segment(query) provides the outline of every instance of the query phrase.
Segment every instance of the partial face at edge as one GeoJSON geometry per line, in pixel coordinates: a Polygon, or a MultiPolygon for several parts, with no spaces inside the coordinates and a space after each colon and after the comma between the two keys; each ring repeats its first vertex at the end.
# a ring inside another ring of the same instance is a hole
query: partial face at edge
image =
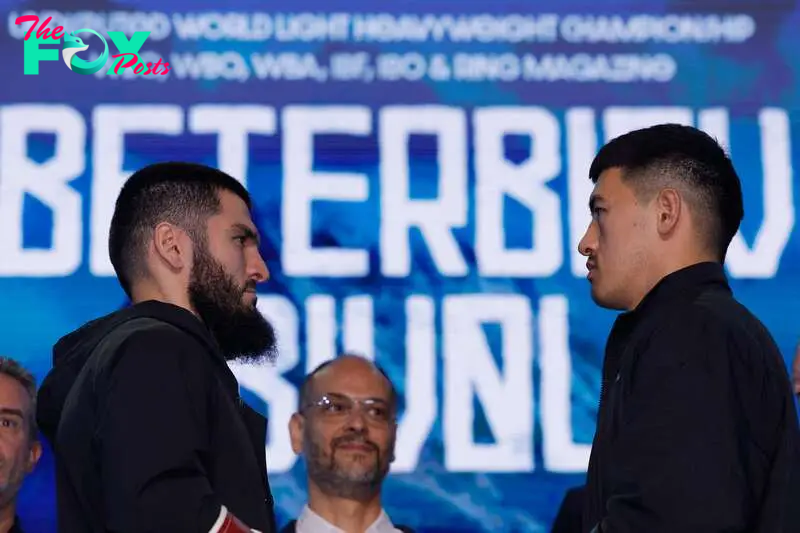
{"type": "Polygon", "coordinates": [[[30,420],[32,405],[25,389],[17,380],[4,374],[0,374],[0,508],[15,499],[26,475],[32,471],[41,456],[41,445],[30,438],[30,420]]]}

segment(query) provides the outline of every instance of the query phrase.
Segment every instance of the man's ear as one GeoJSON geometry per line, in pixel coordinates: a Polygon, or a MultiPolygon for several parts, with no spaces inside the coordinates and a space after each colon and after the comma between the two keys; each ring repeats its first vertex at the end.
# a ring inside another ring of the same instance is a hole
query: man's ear
{"type": "Polygon", "coordinates": [[[304,441],[304,432],[306,420],[300,413],[294,413],[290,419],[289,424],[289,429],[292,449],[297,456],[302,453],[304,441]]]}
{"type": "Polygon", "coordinates": [[[31,445],[31,448],[29,453],[27,466],[26,470],[28,474],[33,471],[39,460],[42,454],[42,449],[41,444],[38,440],[34,440],[31,445]]]}
{"type": "Polygon", "coordinates": [[[668,235],[674,231],[682,214],[683,206],[682,198],[679,192],[673,188],[667,188],[660,190],[655,199],[655,203],[657,216],[656,227],[658,232],[662,237],[668,235]]]}
{"type": "Polygon", "coordinates": [[[167,222],[162,222],[155,227],[153,233],[153,245],[157,256],[174,270],[178,271],[191,266],[191,251],[190,241],[181,229],[167,222]]]}

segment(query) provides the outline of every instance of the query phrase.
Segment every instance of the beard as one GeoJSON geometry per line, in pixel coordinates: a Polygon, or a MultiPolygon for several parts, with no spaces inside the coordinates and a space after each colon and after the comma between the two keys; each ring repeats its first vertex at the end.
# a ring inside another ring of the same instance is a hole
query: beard
{"type": "MultiPolygon", "coordinates": [[[[330,453],[325,452],[326,446],[309,431],[304,437],[305,447],[304,454],[306,458],[308,476],[320,489],[324,493],[337,497],[359,501],[366,501],[375,496],[380,490],[381,485],[389,470],[389,462],[377,445],[359,433],[351,433],[332,440],[329,447],[330,453]],[[354,442],[365,444],[373,448],[373,453],[359,464],[353,459],[347,460],[349,464],[343,464],[346,459],[337,457],[337,447],[354,442]]],[[[392,442],[389,449],[393,448],[392,442]]]]}
{"type": "Polygon", "coordinates": [[[246,291],[255,289],[255,282],[250,281],[241,288],[226,271],[223,266],[212,257],[203,244],[196,246],[196,253],[188,289],[190,302],[217,342],[226,360],[248,362],[274,361],[276,357],[276,334],[271,324],[267,321],[256,307],[255,302],[251,305],[244,303],[243,298],[246,291]]]}

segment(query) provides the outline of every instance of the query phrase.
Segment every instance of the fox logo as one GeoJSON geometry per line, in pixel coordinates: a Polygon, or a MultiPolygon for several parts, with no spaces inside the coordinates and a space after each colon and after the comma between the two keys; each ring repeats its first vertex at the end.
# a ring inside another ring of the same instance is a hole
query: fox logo
{"type": "Polygon", "coordinates": [[[62,56],[65,63],[69,69],[80,74],[84,74],[89,75],[98,72],[107,62],[109,55],[109,48],[107,42],[100,34],[93,30],[89,29],[81,29],[70,33],[65,34],[62,49],[62,56]],[[77,56],[77,53],[87,50],[89,48],[77,34],[87,32],[98,37],[103,42],[104,49],[100,57],[93,61],[87,61],[77,56]]]}

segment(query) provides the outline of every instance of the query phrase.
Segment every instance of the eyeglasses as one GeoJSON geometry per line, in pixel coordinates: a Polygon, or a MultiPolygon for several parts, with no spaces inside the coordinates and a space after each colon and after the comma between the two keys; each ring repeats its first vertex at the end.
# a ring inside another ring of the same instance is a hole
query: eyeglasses
{"type": "Polygon", "coordinates": [[[343,395],[330,393],[322,396],[318,399],[306,405],[303,409],[314,408],[322,418],[329,420],[347,420],[356,409],[360,409],[370,423],[377,425],[387,425],[394,420],[394,413],[389,403],[383,400],[371,398],[365,399],[356,399],[343,395]]]}

